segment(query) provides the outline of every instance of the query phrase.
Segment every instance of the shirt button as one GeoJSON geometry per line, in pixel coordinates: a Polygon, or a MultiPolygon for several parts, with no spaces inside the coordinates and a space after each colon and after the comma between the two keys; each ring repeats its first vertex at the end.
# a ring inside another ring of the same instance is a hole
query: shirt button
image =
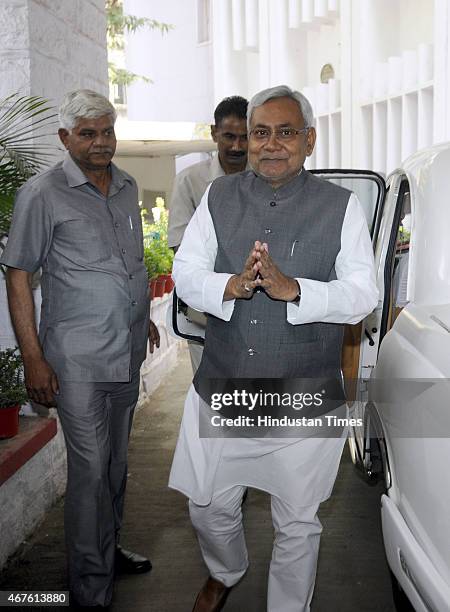
{"type": "Polygon", "coordinates": [[[253,348],[249,348],[248,351],[249,356],[253,356],[256,352],[253,348]]]}
{"type": "Polygon", "coordinates": [[[271,201],[270,204],[271,207],[274,207],[278,204],[274,201],[271,201]]]}
{"type": "Polygon", "coordinates": [[[134,279],[134,275],[133,274],[129,274],[129,279],[134,279]]]}
{"type": "Polygon", "coordinates": [[[114,225],[115,228],[118,228],[119,227],[119,223],[117,222],[115,222],[114,225]]]}
{"type": "Polygon", "coordinates": [[[131,302],[132,306],[136,306],[137,305],[137,301],[134,300],[131,302]]]}
{"type": "Polygon", "coordinates": [[[122,248],[121,250],[123,254],[126,254],[126,249],[122,248]]]}
{"type": "Polygon", "coordinates": [[[258,320],[256,319],[251,319],[250,322],[252,325],[256,325],[258,322],[258,320]]]}
{"type": "Polygon", "coordinates": [[[268,234],[272,233],[272,230],[268,228],[267,227],[264,231],[265,234],[268,234]]]}

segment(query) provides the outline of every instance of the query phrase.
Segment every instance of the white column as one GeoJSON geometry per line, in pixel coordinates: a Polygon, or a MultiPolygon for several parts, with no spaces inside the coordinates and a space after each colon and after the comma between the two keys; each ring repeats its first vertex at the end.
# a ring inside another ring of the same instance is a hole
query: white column
{"type": "Polygon", "coordinates": [[[213,14],[213,64],[214,92],[214,103],[216,104],[225,97],[236,93],[243,90],[240,81],[241,71],[238,65],[236,65],[236,54],[233,50],[232,41],[231,4],[222,0],[212,0],[213,14]]]}
{"type": "Polygon", "coordinates": [[[302,0],[302,22],[305,23],[310,23],[313,21],[314,17],[314,0],[302,0]]]}
{"type": "Polygon", "coordinates": [[[232,31],[233,49],[236,51],[242,51],[244,47],[245,41],[245,23],[244,0],[232,0],[232,31]]]}
{"type": "Polygon", "coordinates": [[[387,103],[385,102],[375,103],[373,107],[373,129],[372,133],[373,137],[373,170],[386,173],[387,140],[386,142],[387,120],[387,103]]]}
{"type": "Polygon", "coordinates": [[[258,29],[259,25],[258,8],[258,0],[245,0],[245,42],[247,47],[251,49],[257,49],[258,45],[258,29]]]}
{"type": "Polygon", "coordinates": [[[404,92],[408,92],[417,88],[417,75],[418,61],[417,54],[416,50],[405,50],[402,52],[403,66],[402,87],[404,92]]]}
{"type": "Polygon", "coordinates": [[[401,97],[396,97],[388,100],[387,131],[387,159],[386,163],[387,167],[387,173],[389,173],[397,168],[401,162],[401,137],[402,115],[402,101],[401,97]]]}
{"type": "Polygon", "coordinates": [[[269,3],[273,0],[259,0],[259,83],[258,90],[269,87],[271,82],[271,68],[270,59],[271,55],[270,34],[270,24],[269,3]]]}
{"type": "Polygon", "coordinates": [[[332,16],[336,16],[339,10],[339,0],[328,0],[328,11],[331,17],[332,16]]]}
{"type": "Polygon", "coordinates": [[[315,17],[322,19],[323,19],[327,18],[328,14],[328,0],[314,0],[314,13],[315,17]]]}
{"type": "Polygon", "coordinates": [[[335,113],[329,116],[329,157],[328,164],[330,168],[340,168],[341,166],[342,133],[341,124],[341,113],[335,113]]]}
{"type": "Polygon", "coordinates": [[[439,118],[435,123],[434,127],[433,142],[438,142],[450,138],[450,114],[448,109],[449,101],[450,65],[448,61],[450,51],[449,46],[450,25],[449,18],[449,9],[448,0],[435,0],[434,7],[434,102],[433,112],[435,118],[439,118]]]}
{"type": "MultiPolygon", "coordinates": [[[[357,29],[355,30],[354,24],[358,15],[354,15],[354,4],[349,0],[342,0],[341,5],[341,40],[349,42],[346,44],[341,44],[341,77],[340,90],[341,106],[342,110],[341,115],[341,131],[342,143],[341,152],[342,156],[341,163],[343,168],[348,168],[355,167],[356,160],[353,159],[355,150],[353,140],[357,138],[355,134],[356,128],[356,124],[353,109],[359,109],[359,87],[354,84],[359,82],[359,67],[358,60],[353,51],[357,29]]],[[[360,115],[358,111],[358,119],[360,115]]]]}
{"type": "Polygon", "coordinates": [[[352,164],[352,167],[364,169],[374,169],[373,158],[373,105],[369,104],[361,107],[361,127],[358,160],[357,162],[352,164]]]}
{"type": "Polygon", "coordinates": [[[323,116],[316,119],[317,138],[316,149],[316,168],[321,169],[329,168],[329,131],[328,116],[323,116]]]}
{"type": "Polygon", "coordinates": [[[433,79],[433,45],[429,44],[421,43],[418,48],[418,81],[420,86],[427,83],[433,79]]]}
{"type": "MultiPolygon", "coordinates": [[[[429,146],[434,142],[440,142],[443,140],[442,127],[442,121],[440,117],[436,116],[436,121],[434,121],[433,112],[433,88],[430,87],[426,89],[420,89],[418,93],[418,149],[419,149],[429,146]]],[[[448,110],[447,112],[447,122],[448,120],[448,110]]]]}
{"type": "Polygon", "coordinates": [[[293,64],[288,44],[288,13],[287,0],[277,0],[275,3],[269,0],[270,30],[270,62],[271,66],[270,73],[270,84],[274,86],[283,83],[293,85],[294,75],[292,68],[293,64]]]}
{"type": "Polygon", "coordinates": [[[299,28],[301,24],[301,0],[289,0],[288,5],[288,27],[294,29],[299,28]]]}
{"type": "Polygon", "coordinates": [[[403,96],[402,129],[402,148],[401,157],[403,161],[410,155],[417,151],[417,146],[418,109],[418,95],[415,91],[403,96]]]}

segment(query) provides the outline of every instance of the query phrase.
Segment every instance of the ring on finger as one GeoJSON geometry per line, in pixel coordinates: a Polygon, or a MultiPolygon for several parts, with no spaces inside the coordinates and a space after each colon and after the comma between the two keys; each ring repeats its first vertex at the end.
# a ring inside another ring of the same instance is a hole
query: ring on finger
{"type": "Polygon", "coordinates": [[[245,283],[244,285],[244,289],[247,293],[248,292],[252,291],[252,288],[250,287],[245,283]]]}

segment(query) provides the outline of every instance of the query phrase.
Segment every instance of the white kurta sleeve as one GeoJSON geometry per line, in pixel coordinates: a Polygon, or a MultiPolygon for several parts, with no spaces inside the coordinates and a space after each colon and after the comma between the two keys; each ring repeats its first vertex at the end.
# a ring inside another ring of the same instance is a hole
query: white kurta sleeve
{"type": "Polygon", "coordinates": [[[232,274],[213,272],[218,248],[216,235],[208,204],[208,196],[210,187],[209,185],[195,213],[192,217],[186,229],[183,239],[174,259],[173,272],[177,293],[180,298],[193,308],[213,315],[225,321],[230,321],[234,308],[234,300],[223,302],[224,291],[228,281],[232,274]]]}
{"type": "Polygon", "coordinates": [[[287,303],[287,321],[293,325],[317,322],[340,323],[356,324],[374,309],[378,301],[378,292],[375,276],[373,250],[365,217],[361,206],[356,196],[352,194],[349,199],[341,231],[341,247],[335,262],[336,280],[325,282],[303,278],[297,278],[301,288],[301,297],[299,305],[287,303]]]}

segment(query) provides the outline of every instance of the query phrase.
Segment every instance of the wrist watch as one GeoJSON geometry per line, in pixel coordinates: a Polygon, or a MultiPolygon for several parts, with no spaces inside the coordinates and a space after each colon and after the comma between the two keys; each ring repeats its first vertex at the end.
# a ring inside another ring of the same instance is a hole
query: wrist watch
{"type": "Polygon", "coordinates": [[[300,285],[296,279],[295,278],[298,288],[298,292],[296,296],[291,302],[297,305],[300,303],[301,295],[301,289],[300,285]]]}

